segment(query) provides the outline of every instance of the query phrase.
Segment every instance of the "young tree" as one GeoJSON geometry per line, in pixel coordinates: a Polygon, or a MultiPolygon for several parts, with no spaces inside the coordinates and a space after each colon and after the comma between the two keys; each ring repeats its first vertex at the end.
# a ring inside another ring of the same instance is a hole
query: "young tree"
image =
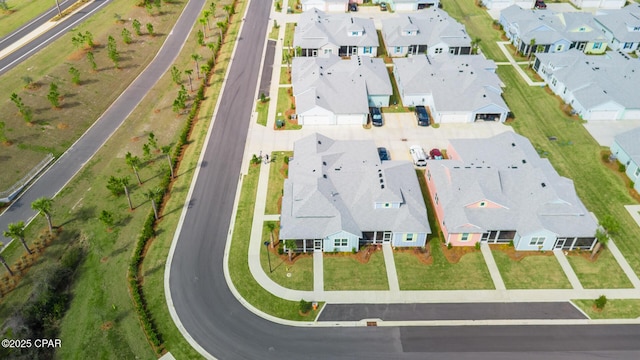
{"type": "Polygon", "coordinates": [[[163,193],[163,191],[160,187],[156,187],[156,188],[148,190],[145,194],[145,197],[151,201],[153,212],[154,210],[154,215],[155,221],[159,219],[158,211],[157,207],[156,200],[159,195],[163,193]]]}
{"type": "Polygon", "coordinates": [[[287,250],[290,263],[292,260],[293,251],[296,247],[296,243],[295,240],[291,239],[287,239],[289,240],[285,240],[285,246],[287,250]]]}
{"type": "Polygon", "coordinates": [[[10,97],[10,100],[17,106],[20,113],[23,117],[24,121],[30,124],[33,118],[33,113],[30,107],[26,106],[22,100],[20,96],[19,97],[16,93],[12,93],[10,97]]]}
{"type": "Polygon", "coordinates": [[[161,0],[154,0],[154,6],[155,6],[157,10],[159,15],[163,14],[162,13],[161,8],[161,0]]]}
{"type": "Polygon", "coordinates": [[[148,143],[144,143],[142,147],[144,159],[149,160],[151,157],[151,148],[149,144],[148,143]]]}
{"type": "Polygon", "coordinates": [[[97,65],[95,61],[94,55],[92,51],[88,51],[90,52],[87,52],[87,60],[88,60],[93,71],[96,72],[97,70],[97,65]]]}
{"type": "Polygon", "coordinates": [[[118,178],[114,176],[110,176],[110,178],[109,178],[106,186],[109,191],[110,191],[112,195],[117,196],[124,194],[123,188],[120,182],[120,178],[118,178]]]}
{"type": "Polygon", "coordinates": [[[212,52],[212,59],[215,59],[216,50],[216,43],[212,42],[211,43],[207,43],[207,45],[206,45],[212,52]]]}
{"type": "Polygon", "coordinates": [[[199,54],[195,53],[191,55],[191,57],[194,61],[198,79],[200,78],[199,67],[199,63],[198,63],[202,58],[199,54]]]}
{"type": "Polygon", "coordinates": [[[71,41],[73,45],[76,49],[80,49],[85,42],[84,35],[81,33],[79,32],[71,38],[71,41]]]}
{"type": "Polygon", "coordinates": [[[126,44],[130,44],[132,41],[131,33],[128,29],[124,28],[121,33],[122,38],[124,43],[126,44]]]}
{"type": "Polygon", "coordinates": [[[53,228],[52,223],[51,214],[53,199],[45,197],[40,197],[31,203],[31,208],[36,211],[41,215],[45,217],[47,221],[50,234],[53,234],[53,228]]]}
{"type": "Polygon", "coordinates": [[[76,68],[72,66],[72,67],[69,68],[69,74],[70,74],[72,78],[71,80],[74,85],[79,85],[81,84],[80,77],[80,71],[76,68]]]}
{"type": "Polygon", "coordinates": [[[190,91],[193,92],[192,84],[192,80],[191,77],[193,70],[189,69],[188,69],[183,72],[186,74],[187,74],[190,88],[190,91]]]}
{"type": "Polygon", "coordinates": [[[170,155],[171,147],[172,149],[171,145],[166,145],[161,148],[163,154],[165,155],[169,165],[170,173],[171,178],[174,178],[174,175],[173,162],[170,155]]]}
{"type": "Polygon", "coordinates": [[[268,230],[269,228],[270,240],[270,244],[273,249],[274,246],[274,231],[276,226],[275,222],[269,221],[266,223],[268,230]]]}
{"type": "Polygon", "coordinates": [[[147,23],[146,26],[147,32],[148,30],[149,35],[153,36],[154,34],[154,29],[153,24],[149,23],[147,23]]]}
{"type": "Polygon", "coordinates": [[[213,2],[210,2],[209,7],[210,15],[215,19],[216,6],[217,6],[216,2],[215,1],[211,1],[213,2]]]}
{"type": "Polygon", "coordinates": [[[0,121],[0,143],[5,143],[6,145],[9,141],[6,135],[5,129],[6,125],[4,122],[0,121]]]}
{"type": "Polygon", "coordinates": [[[133,28],[134,28],[135,33],[137,36],[141,36],[141,24],[139,20],[138,19],[134,19],[132,23],[133,28]]]}
{"type": "Polygon", "coordinates": [[[148,135],[148,142],[151,147],[156,150],[158,150],[158,147],[156,138],[154,133],[152,132],[151,131],[148,135]]]}
{"type": "Polygon", "coordinates": [[[171,69],[171,73],[172,79],[177,85],[180,85],[182,81],[181,78],[181,71],[175,66],[174,65],[171,69]]]}
{"type": "Polygon", "coordinates": [[[471,41],[471,52],[472,54],[476,54],[478,53],[479,45],[482,39],[477,37],[471,41]]]}
{"type": "Polygon", "coordinates": [[[133,210],[133,208],[130,196],[128,187],[129,185],[129,178],[130,177],[127,176],[119,178],[119,181],[124,190],[126,196],[128,201],[129,209],[132,210],[133,210]]]}
{"type": "Polygon", "coordinates": [[[223,6],[223,10],[226,12],[227,16],[227,24],[230,20],[230,16],[233,15],[235,10],[233,6],[233,5],[228,4],[230,5],[225,5],[223,6]]]}
{"type": "Polygon", "coordinates": [[[56,109],[60,108],[60,95],[57,84],[52,82],[50,85],[49,93],[47,94],[47,98],[51,104],[53,108],[57,108],[56,109]]]}
{"type": "MultiPolygon", "coordinates": [[[[13,276],[14,275],[12,271],[8,265],[6,261],[2,255],[0,255],[0,263],[2,263],[9,274],[11,276],[13,276]]],[[[0,243],[0,247],[1,249],[4,244],[1,241],[0,243]]]]}
{"type": "Polygon", "coordinates": [[[115,222],[114,217],[112,213],[106,210],[102,210],[99,217],[99,220],[107,227],[107,231],[110,231],[115,222]]]}
{"type": "Polygon", "coordinates": [[[203,34],[207,37],[206,33],[208,32],[206,31],[209,26],[208,15],[208,10],[204,10],[202,17],[199,18],[198,21],[202,26],[203,34]]]}
{"type": "Polygon", "coordinates": [[[131,167],[136,177],[139,184],[139,185],[143,185],[142,184],[138,171],[138,170],[141,164],[141,162],[138,156],[133,156],[129,151],[125,156],[126,163],[131,167]]]}
{"type": "Polygon", "coordinates": [[[95,45],[93,41],[93,35],[91,32],[87,31],[85,31],[84,36],[84,41],[87,47],[91,49],[92,49],[96,46],[95,45]]]}
{"type": "Polygon", "coordinates": [[[108,51],[108,56],[112,61],[113,62],[116,69],[118,68],[119,58],[119,54],[117,50],[117,47],[115,39],[111,36],[109,36],[108,39],[107,49],[108,51]]]}
{"type": "Polygon", "coordinates": [[[205,46],[205,34],[201,31],[203,30],[198,30],[197,33],[197,41],[200,46],[205,46]]]}
{"type": "Polygon", "coordinates": [[[207,74],[208,74],[210,70],[210,66],[207,64],[205,64],[201,66],[201,71],[203,75],[203,79],[205,84],[207,84],[207,74]]]}
{"type": "Polygon", "coordinates": [[[221,41],[223,37],[223,33],[227,30],[226,29],[227,24],[225,22],[219,21],[221,22],[217,22],[216,25],[218,27],[219,31],[219,37],[220,41],[221,41]]]}
{"type": "Polygon", "coordinates": [[[7,11],[9,10],[9,6],[7,5],[6,0],[0,0],[0,10],[7,11]]]}
{"type": "Polygon", "coordinates": [[[10,223],[8,226],[8,230],[3,232],[3,236],[11,238],[15,240],[19,240],[28,253],[28,254],[32,254],[32,252],[29,248],[24,238],[25,236],[25,225],[23,221],[21,221],[14,223],[10,223]]]}

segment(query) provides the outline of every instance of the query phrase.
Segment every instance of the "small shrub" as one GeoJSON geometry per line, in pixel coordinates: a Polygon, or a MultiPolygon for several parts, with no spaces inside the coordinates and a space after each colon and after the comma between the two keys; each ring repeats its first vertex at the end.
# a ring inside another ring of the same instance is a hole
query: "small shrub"
{"type": "Polygon", "coordinates": [[[594,301],[596,308],[600,309],[600,310],[604,309],[605,306],[607,302],[607,299],[605,295],[602,295],[594,301]]]}
{"type": "Polygon", "coordinates": [[[618,163],[618,171],[621,172],[625,172],[626,170],[626,166],[624,164],[620,163],[618,163]]]}
{"type": "Polygon", "coordinates": [[[514,243],[513,240],[510,240],[509,245],[508,243],[509,247],[514,247],[514,243]]]}
{"type": "Polygon", "coordinates": [[[450,243],[447,244],[447,249],[452,249],[452,244],[450,243]]]}
{"type": "Polygon", "coordinates": [[[278,246],[278,250],[277,250],[279,255],[283,255],[284,253],[284,249],[283,244],[281,241],[278,246]]]}
{"type": "Polygon", "coordinates": [[[476,242],[475,245],[475,249],[478,250],[480,249],[481,245],[481,243],[480,242],[476,242]]]}
{"type": "Polygon", "coordinates": [[[304,300],[305,299],[301,299],[299,305],[300,312],[304,313],[308,313],[311,309],[312,307],[312,303],[304,300]]]}
{"type": "Polygon", "coordinates": [[[356,247],[353,247],[352,250],[352,254],[356,254],[357,252],[356,247]]]}
{"type": "Polygon", "coordinates": [[[632,181],[631,180],[630,184],[629,184],[631,189],[634,189],[635,185],[636,184],[632,181]]]}
{"type": "Polygon", "coordinates": [[[284,163],[288,165],[290,160],[291,159],[287,156],[285,156],[284,159],[284,163]]]}
{"type": "Polygon", "coordinates": [[[254,153],[250,162],[255,165],[261,163],[261,159],[256,155],[254,153]]]}

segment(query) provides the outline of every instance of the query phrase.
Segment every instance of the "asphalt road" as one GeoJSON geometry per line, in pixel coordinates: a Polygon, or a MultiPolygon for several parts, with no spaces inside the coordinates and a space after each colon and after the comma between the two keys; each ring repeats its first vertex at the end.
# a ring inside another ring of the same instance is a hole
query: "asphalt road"
{"type": "MultiPolygon", "coordinates": [[[[44,24],[58,14],[57,7],[54,5],[46,11],[14,31],[0,38],[0,51],[11,45],[16,41],[27,35],[40,26],[44,24]]],[[[78,0],[59,0],[60,9],[63,11],[75,3],[78,0]]],[[[55,4],[55,2],[51,3],[55,4]]]]}
{"type": "MultiPolygon", "coordinates": [[[[27,222],[37,214],[30,208],[30,203],[42,196],[52,197],[62,189],[82,167],[103,145],[107,140],[120,126],[158,80],[168,69],[181,49],[206,0],[191,0],[185,8],[173,30],[152,62],[116,100],[83,136],[77,141],[0,216],[0,230],[8,229],[8,224],[22,220],[27,222]]],[[[0,233],[0,240],[6,244],[10,241],[0,233]]]]}
{"type": "MultiPolygon", "coordinates": [[[[63,35],[90,16],[108,4],[112,0],[95,0],[82,10],[70,16],[65,17],[61,23],[41,35],[5,57],[0,62],[0,75],[8,71],[39,51],[63,35]]],[[[1,45],[3,49],[11,43],[18,40],[17,35],[7,39],[7,43],[1,45]]],[[[32,30],[31,26],[26,27],[32,30]]]]}
{"type": "Polygon", "coordinates": [[[588,359],[592,358],[637,359],[640,355],[640,326],[619,325],[603,326],[476,326],[454,327],[368,327],[346,328],[290,327],[272,323],[249,312],[231,293],[224,278],[223,259],[253,103],[255,96],[261,57],[256,55],[256,49],[263,49],[271,1],[251,0],[249,9],[207,146],[199,172],[175,248],[168,275],[170,297],[181,324],[198,344],[210,354],[220,359],[468,359],[588,359]]]}

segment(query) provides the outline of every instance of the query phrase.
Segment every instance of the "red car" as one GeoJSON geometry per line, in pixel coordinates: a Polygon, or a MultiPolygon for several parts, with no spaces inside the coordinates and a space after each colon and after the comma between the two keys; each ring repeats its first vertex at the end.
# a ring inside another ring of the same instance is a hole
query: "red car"
{"type": "Polygon", "coordinates": [[[431,159],[438,160],[442,160],[443,158],[443,156],[440,150],[436,148],[433,149],[429,152],[431,159]]]}

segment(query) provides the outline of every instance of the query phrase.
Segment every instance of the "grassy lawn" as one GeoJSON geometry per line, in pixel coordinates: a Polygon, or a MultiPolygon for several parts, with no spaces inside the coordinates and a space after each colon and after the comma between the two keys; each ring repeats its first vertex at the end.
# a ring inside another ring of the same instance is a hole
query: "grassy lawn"
{"type": "Polygon", "coordinates": [[[622,270],[613,256],[607,249],[600,251],[596,262],[591,262],[581,256],[567,256],[567,258],[584,288],[590,289],[617,288],[631,288],[633,287],[628,278],[622,270]]]}
{"type": "Polygon", "coordinates": [[[293,122],[288,115],[290,113],[295,113],[295,106],[293,102],[293,96],[289,95],[289,90],[292,88],[278,88],[278,97],[276,111],[276,120],[281,119],[285,121],[284,130],[298,130],[302,128],[302,126],[297,124],[297,122],[293,122]]]}
{"type": "Polygon", "coordinates": [[[439,240],[433,240],[428,243],[434,263],[428,265],[421,262],[411,251],[393,252],[401,290],[458,290],[495,289],[483,257],[480,252],[469,253],[463,256],[458,263],[450,263],[445,257],[439,240]]]}
{"type": "Polygon", "coordinates": [[[619,176],[601,163],[600,153],[602,149],[584,128],[580,121],[568,117],[563,110],[564,105],[558,97],[549,94],[543,87],[528,87],[512,67],[499,67],[497,72],[506,86],[504,97],[506,102],[516,117],[512,125],[516,132],[527,137],[538,151],[547,157],[559,174],[573,180],[578,194],[588,209],[600,219],[608,215],[616,219],[620,225],[620,233],[612,237],[636,273],[640,275],[640,243],[636,239],[640,239],[640,229],[622,205],[637,203],[630,195],[629,190],[619,176]],[[558,141],[549,141],[548,136],[556,136],[558,141]]]}
{"type": "Polygon", "coordinates": [[[498,250],[492,250],[493,255],[504,282],[507,289],[570,289],[571,285],[557,260],[554,256],[528,256],[519,261],[515,261],[511,259],[504,253],[498,250]]]}
{"type": "Polygon", "coordinates": [[[280,75],[279,80],[279,84],[291,84],[290,75],[290,68],[285,66],[286,67],[281,67],[280,75]]]}
{"type": "Polygon", "coordinates": [[[284,42],[284,47],[293,47],[293,40],[296,23],[286,23],[285,33],[284,42]]]}
{"type": "Polygon", "coordinates": [[[500,31],[493,28],[493,20],[486,11],[477,5],[475,0],[442,0],[443,8],[450,16],[464,25],[472,40],[476,38],[481,39],[479,46],[485,56],[496,61],[508,61],[495,42],[502,41],[500,31]]]}
{"type": "MultiPolygon", "coordinates": [[[[145,9],[134,6],[128,0],[115,0],[106,7],[75,28],[74,32],[64,35],[51,46],[46,47],[3,75],[0,85],[0,118],[6,125],[6,136],[14,145],[1,147],[3,155],[0,159],[0,168],[13,170],[0,172],[0,183],[6,188],[20,179],[49,152],[57,156],[64,152],[107,108],[136,77],[155,55],[184,6],[184,2],[163,3],[164,16],[150,16],[145,9]],[[149,36],[145,30],[141,36],[132,35],[133,41],[129,46],[123,43],[120,34],[123,26],[133,32],[131,21],[121,25],[113,23],[113,13],[116,9],[124,19],[138,19],[142,24],[153,23],[156,36],[149,36]],[[86,56],[86,50],[76,50],[70,40],[78,32],[91,31],[97,46],[93,51],[98,70],[93,72],[86,56]],[[19,114],[15,105],[9,100],[12,93],[19,95],[24,103],[33,110],[32,124],[27,124],[19,114]],[[121,59],[118,70],[108,58],[106,45],[109,34],[115,38],[121,59]],[[60,109],[53,109],[47,98],[50,83],[56,83],[62,98],[60,109]],[[72,66],[79,70],[81,83],[75,86],[71,81],[69,70],[72,66]],[[34,86],[29,89],[25,88],[27,78],[32,79],[34,86]]],[[[171,103],[167,107],[171,112],[171,103]]]]}
{"type": "Polygon", "coordinates": [[[594,299],[588,299],[584,300],[572,300],[572,302],[585,312],[591,319],[634,319],[640,317],[640,299],[609,299],[606,304],[603,310],[599,311],[594,308],[594,299]]]}
{"type": "MultiPolygon", "coordinates": [[[[266,246],[261,247],[260,259],[262,267],[267,275],[274,281],[282,286],[290,289],[299,290],[312,291],[314,283],[313,264],[313,258],[312,253],[298,255],[293,264],[288,264],[288,255],[279,255],[275,252],[270,252],[271,266],[271,273],[269,267],[269,258],[267,254],[266,246]]],[[[269,222],[264,222],[262,242],[270,241],[269,228],[265,225],[269,222]]],[[[279,222],[274,222],[277,230],[279,222]]],[[[274,234],[277,243],[277,232],[274,234]]]]}
{"type": "Polygon", "coordinates": [[[277,40],[279,32],[279,27],[280,25],[278,23],[278,27],[272,26],[271,32],[269,34],[269,39],[276,40],[277,40]]]}
{"type": "Polygon", "coordinates": [[[4,36],[20,27],[55,5],[51,0],[33,0],[29,1],[19,0],[7,0],[7,4],[10,10],[6,12],[0,9],[0,37],[4,36]]]}
{"type": "Polygon", "coordinates": [[[404,112],[408,111],[403,105],[401,97],[398,90],[396,81],[393,72],[392,68],[387,68],[392,85],[393,93],[391,97],[389,102],[390,106],[388,107],[382,108],[382,112],[404,112]]]}
{"type": "Polygon", "coordinates": [[[324,274],[324,287],[326,291],[343,290],[388,290],[389,288],[384,259],[382,251],[374,251],[366,264],[361,263],[350,255],[325,255],[323,260],[324,274]]]}
{"type": "Polygon", "coordinates": [[[288,165],[286,165],[284,161],[285,157],[289,157],[293,156],[293,151],[277,151],[270,154],[272,161],[270,167],[266,206],[265,209],[265,214],[280,214],[280,209],[279,202],[283,192],[283,187],[284,181],[288,174],[288,165]]]}
{"type": "Polygon", "coordinates": [[[301,8],[298,8],[299,3],[300,4],[299,0],[288,0],[288,7],[292,9],[294,13],[302,13],[301,8]]]}
{"type": "Polygon", "coordinates": [[[256,104],[256,110],[255,110],[258,114],[257,119],[257,123],[261,125],[266,126],[267,125],[268,115],[269,101],[261,102],[259,99],[256,104]]]}
{"type": "MultiPolygon", "coordinates": [[[[244,299],[260,310],[277,317],[285,319],[301,321],[312,321],[317,313],[302,317],[298,312],[299,306],[298,302],[284,300],[273,295],[259,285],[250,273],[248,262],[248,249],[255,202],[260,165],[251,165],[248,174],[243,177],[242,189],[238,205],[229,257],[229,272],[234,285],[244,299]]],[[[313,299],[304,299],[309,301],[313,299]]]]}
{"type": "Polygon", "coordinates": [[[519,65],[522,69],[532,81],[536,82],[540,82],[544,81],[530,66],[526,65],[519,65]]]}

